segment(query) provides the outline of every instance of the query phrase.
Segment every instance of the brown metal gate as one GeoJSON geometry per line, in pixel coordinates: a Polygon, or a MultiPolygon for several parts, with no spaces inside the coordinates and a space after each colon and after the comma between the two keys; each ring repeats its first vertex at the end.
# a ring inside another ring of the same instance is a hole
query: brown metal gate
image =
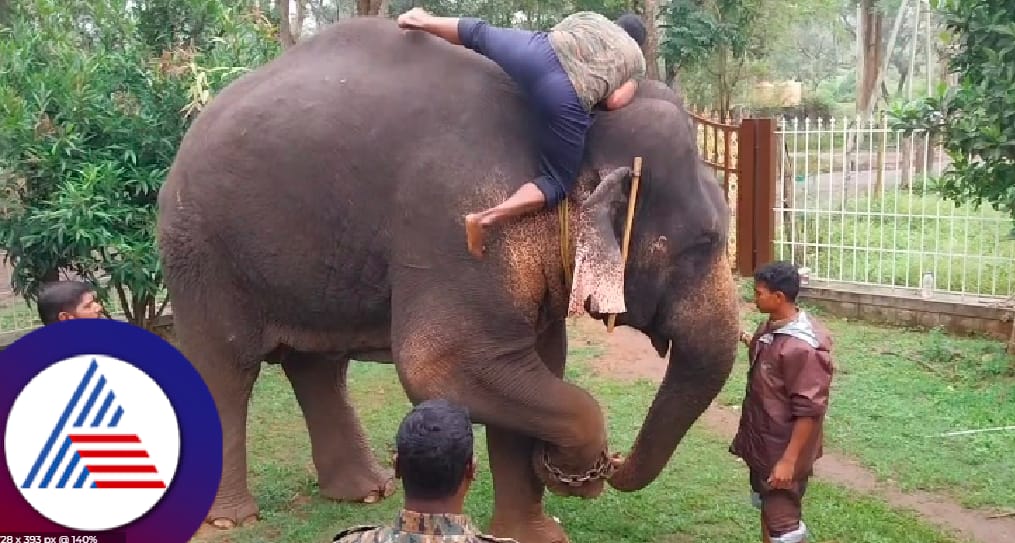
{"type": "Polygon", "coordinates": [[[707,115],[690,113],[692,130],[696,137],[701,157],[722,185],[735,227],[731,232],[728,250],[737,272],[742,276],[750,276],[758,266],[773,260],[775,186],[777,158],[776,120],[745,118],[737,124],[729,124],[718,121],[707,115]]]}

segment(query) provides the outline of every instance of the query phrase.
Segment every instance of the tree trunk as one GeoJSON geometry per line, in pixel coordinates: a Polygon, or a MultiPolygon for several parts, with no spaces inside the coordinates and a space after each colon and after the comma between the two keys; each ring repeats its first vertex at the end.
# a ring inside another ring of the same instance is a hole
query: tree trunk
{"type": "Polygon", "coordinates": [[[846,151],[846,170],[851,171],[856,164],[855,150],[863,144],[862,132],[864,125],[870,120],[862,118],[870,108],[871,103],[876,100],[878,74],[881,68],[883,51],[882,40],[883,30],[883,18],[874,0],[861,0],[858,10],[857,61],[858,74],[856,109],[858,120],[857,130],[850,132],[845,143],[846,151]]]}
{"type": "Polygon", "coordinates": [[[644,0],[644,12],[642,16],[646,29],[646,33],[645,42],[643,46],[643,51],[646,63],[646,77],[652,79],[661,80],[659,71],[658,60],[658,51],[659,41],[657,20],[658,18],[658,0],[644,0]]]}
{"type": "Polygon", "coordinates": [[[674,63],[666,62],[665,71],[665,81],[673,90],[680,90],[680,88],[678,73],[678,66],[674,63]]]}
{"type": "Polygon", "coordinates": [[[278,0],[278,5],[280,14],[279,33],[278,38],[282,48],[287,49],[296,43],[291,28],[290,9],[289,0],[278,0]]]}
{"type": "Polygon", "coordinates": [[[861,26],[860,30],[862,42],[862,57],[861,61],[862,71],[858,80],[857,112],[861,113],[867,111],[872,100],[875,100],[876,84],[877,76],[882,63],[883,49],[883,18],[874,0],[861,0],[861,26]]]}
{"type": "Polygon", "coordinates": [[[293,39],[293,43],[297,42],[301,39],[303,26],[306,13],[305,11],[304,0],[297,0],[296,5],[297,10],[295,24],[293,28],[291,28],[291,35],[293,39]]]}
{"type": "Polygon", "coordinates": [[[384,16],[381,14],[382,8],[386,11],[388,2],[385,0],[356,0],[357,10],[357,14],[360,16],[384,16]]]}

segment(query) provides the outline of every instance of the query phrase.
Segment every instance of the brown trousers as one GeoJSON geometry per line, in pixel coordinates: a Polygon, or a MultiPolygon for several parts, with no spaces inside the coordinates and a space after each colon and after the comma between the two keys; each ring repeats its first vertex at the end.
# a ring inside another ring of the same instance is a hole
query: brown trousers
{"type": "Polygon", "coordinates": [[[763,474],[754,470],[750,470],[750,483],[752,491],[759,495],[761,503],[760,507],[768,529],[770,537],[778,537],[797,529],[802,518],[802,501],[807,485],[807,479],[794,482],[790,489],[774,489],[766,481],[768,474],[763,474]]]}

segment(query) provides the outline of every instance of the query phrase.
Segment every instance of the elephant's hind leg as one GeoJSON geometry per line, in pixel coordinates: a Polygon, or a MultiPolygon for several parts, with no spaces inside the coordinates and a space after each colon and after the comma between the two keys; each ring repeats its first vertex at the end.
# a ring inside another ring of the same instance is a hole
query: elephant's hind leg
{"type": "Polygon", "coordinates": [[[395,487],[393,473],[379,465],[371,451],[355,410],[347,396],[347,371],[349,360],[345,356],[290,352],[284,356],[282,364],[285,373],[292,385],[302,410],[310,436],[313,460],[317,471],[321,495],[334,500],[372,503],[378,502],[391,495],[395,487]]]}
{"type": "Polygon", "coordinates": [[[200,373],[214,399],[221,422],[223,441],[223,471],[215,499],[206,517],[207,522],[218,528],[229,529],[257,518],[259,511],[258,506],[249,489],[247,475],[246,437],[248,406],[254,384],[260,372],[259,354],[254,351],[254,330],[238,326],[232,329],[237,333],[225,333],[208,323],[204,317],[207,313],[202,310],[193,311],[188,299],[174,300],[174,330],[180,350],[200,373]]]}

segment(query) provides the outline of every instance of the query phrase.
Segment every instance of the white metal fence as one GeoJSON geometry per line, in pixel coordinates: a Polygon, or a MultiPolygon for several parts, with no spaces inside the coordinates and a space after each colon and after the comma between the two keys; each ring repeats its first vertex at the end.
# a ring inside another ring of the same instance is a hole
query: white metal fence
{"type": "Polygon", "coordinates": [[[934,291],[956,294],[964,298],[1015,296],[1015,241],[1007,240],[1013,224],[1009,217],[988,207],[977,210],[942,199],[934,187],[949,158],[926,132],[917,132],[911,137],[888,127],[884,119],[866,122],[849,119],[781,120],[778,133],[785,148],[777,170],[775,256],[810,269],[810,277],[814,279],[917,290],[924,281],[933,281],[934,291]]]}

